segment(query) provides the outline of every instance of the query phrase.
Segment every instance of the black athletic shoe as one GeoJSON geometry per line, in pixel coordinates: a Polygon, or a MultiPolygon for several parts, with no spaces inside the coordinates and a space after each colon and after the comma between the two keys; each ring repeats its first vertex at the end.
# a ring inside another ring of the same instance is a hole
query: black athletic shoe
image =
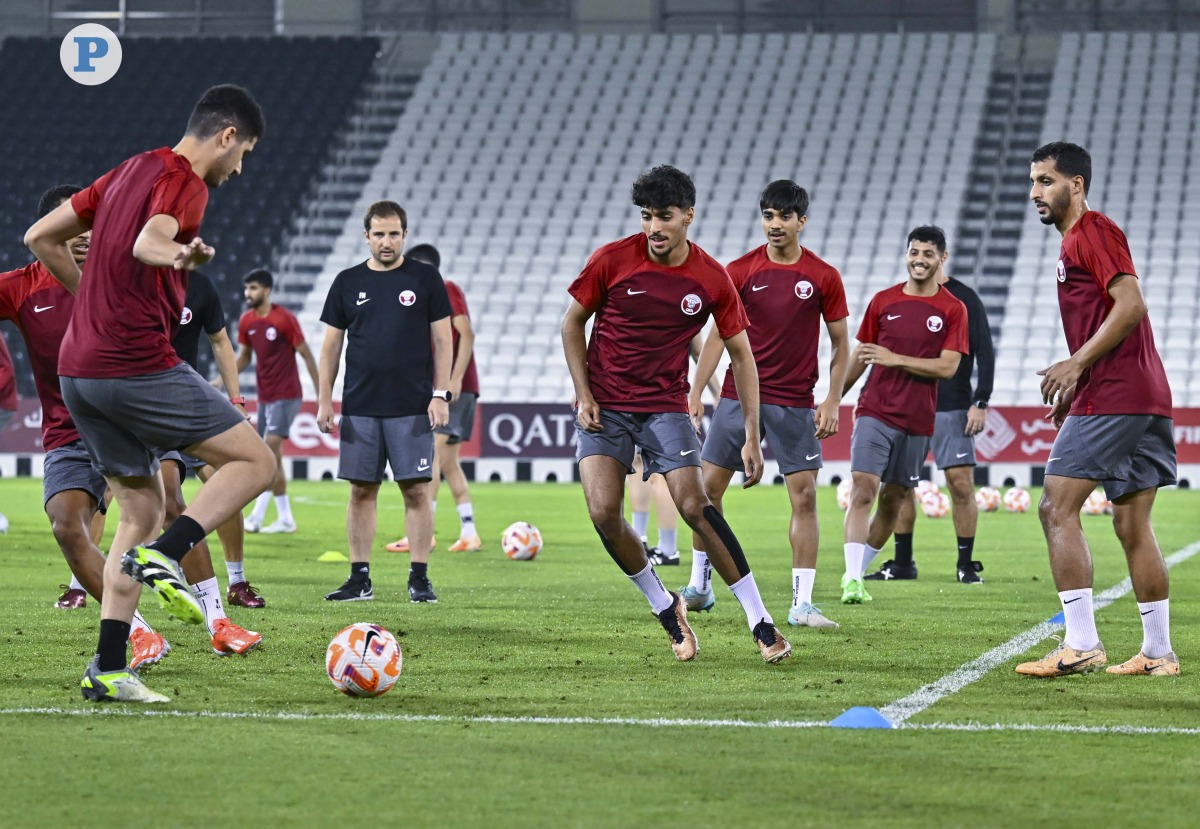
{"type": "Polygon", "coordinates": [[[982,562],[977,561],[972,561],[968,567],[957,567],[957,578],[959,582],[969,584],[984,583],[984,579],[977,574],[984,569],[982,562]]]}
{"type": "Polygon", "coordinates": [[[411,603],[437,603],[438,599],[429,580],[426,578],[410,579],[408,583],[408,590],[410,597],[411,603]]]}
{"type": "Polygon", "coordinates": [[[864,576],[864,580],[914,580],[918,578],[918,571],[914,562],[906,566],[897,564],[894,560],[888,560],[878,571],[864,576]]]}
{"type": "Polygon", "coordinates": [[[650,562],[657,566],[678,566],[680,563],[680,556],[678,553],[670,554],[657,547],[647,549],[647,557],[650,562]]]}
{"type": "Polygon", "coordinates": [[[348,602],[353,601],[373,601],[374,597],[370,579],[350,578],[337,590],[325,595],[325,600],[330,601],[348,602]]]}

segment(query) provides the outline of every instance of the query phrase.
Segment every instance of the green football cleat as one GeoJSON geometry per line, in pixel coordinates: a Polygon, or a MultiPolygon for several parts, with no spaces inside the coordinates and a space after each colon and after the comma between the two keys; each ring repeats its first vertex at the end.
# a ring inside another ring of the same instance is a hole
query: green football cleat
{"type": "Polygon", "coordinates": [[[860,604],[874,600],[866,590],[864,580],[860,577],[855,578],[847,576],[843,576],[841,583],[843,594],[840,601],[844,604],[860,604]]]}
{"type": "Polygon", "coordinates": [[[138,546],[125,553],[121,560],[121,572],[153,590],[161,605],[173,616],[190,624],[201,624],[204,620],[203,612],[190,591],[178,564],[161,553],[146,547],[138,546]]]}
{"type": "Polygon", "coordinates": [[[715,604],[715,596],[713,591],[701,592],[695,589],[689,584],[680,589],[679,594],[686,604],[687,608],[690,612],[710,611],[715,604]]]}
{"type": "Polygon", "coordinates": [[[170,698],[150,690],[142,682],[136,673],[126,668],[117,671],[101,672],[98,667],[98,657],[94,657],[89,663],[81,682],[81,689],[83,697],[88,700],[101,702],[108,701],[151,703],[169,702],[170,698]]]}

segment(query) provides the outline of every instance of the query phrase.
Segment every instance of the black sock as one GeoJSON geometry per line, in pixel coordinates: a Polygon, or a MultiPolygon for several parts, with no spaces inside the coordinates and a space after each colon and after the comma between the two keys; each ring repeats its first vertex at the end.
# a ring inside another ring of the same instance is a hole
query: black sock
{"type": "Polygon", "coordinates": [[[103,672],[118,671],[126,667],[127,663],[127,643],[131,629],[131,624],[111,619],[101,619],[99,640],[97,650],[99,670],[103,672]]]}
{"type": "Polygon", "coordinates": [[[428,579],[427,578],[427,563],[421,563],[413,562],[410,564],[409,579],[410,582],[428,579]]]}
{"type": "Polygon", "coordinates": [[[968,567],[971,563],[973,554],[974,537],[957,537],[958,560],[957,565],[960,568],[968,567]]]}
{"type": "Polygon", "coordinates": [[[894,534],[895,548],[895,565],[907,567],[913,565],[913,533],[897,533],[894,534]]]}
{"type": "Polygon", "coordinates": [[[193,519],[185,515],[180,515],[166,531],[153,542],[145,546],[159,552],[171,559],[178,562],[197,544],[204,539],[206,534],[202,527],[193,519]]]}
{"type": "Polygon", "coordinates": [[[358,581],[369,581],[370,575],[368,562],[352,562],[350,566],[350,579],[358,581]]]}

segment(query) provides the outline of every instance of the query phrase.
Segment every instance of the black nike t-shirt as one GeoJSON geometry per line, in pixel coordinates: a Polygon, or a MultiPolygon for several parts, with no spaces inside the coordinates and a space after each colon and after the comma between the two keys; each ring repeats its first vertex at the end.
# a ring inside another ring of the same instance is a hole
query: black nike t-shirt
{"type": "Polygon", "coordinates": [[[342,405],[342,414],[379,417],[399,417],[426,414],[433,389],[433,353],[430,325],[452,315],[448,294],[437,268],[406,258],[399,267],[386,271],[372,271],[365,262],[339,273],[330,287],[320,321],[346,332],[346,367],[342,405]]]}
{"type": "Polygon", "coordinates": [[[193,271],[190,275],[179,327],[172,341],[172,345],[180,358],[198,370],[199,340],[202,331],[209,336],[226,327],[226,318],[218,293],[211,279],[202,273],[193,271]]]}

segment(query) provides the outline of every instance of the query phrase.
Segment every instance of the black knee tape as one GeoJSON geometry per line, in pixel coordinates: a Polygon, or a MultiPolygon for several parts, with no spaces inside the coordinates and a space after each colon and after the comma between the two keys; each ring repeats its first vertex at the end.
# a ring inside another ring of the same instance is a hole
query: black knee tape
{"type": "Polygon", "coordinates": [[[621,560],[616,553],[610,542],[601,531],[598,525],[592,524],[605,549],[610,556],[627,576],[631,576],[636,573],[628,569],[621,560]]]}
{"type": "Polygon", "coordinates": [[[736,537],[721,513],[711,504],[704,508],[703,513],[706,519],[728,550],[740,577],[744,577],[750,573],[750,569],[743,551],[736,537]]]}

